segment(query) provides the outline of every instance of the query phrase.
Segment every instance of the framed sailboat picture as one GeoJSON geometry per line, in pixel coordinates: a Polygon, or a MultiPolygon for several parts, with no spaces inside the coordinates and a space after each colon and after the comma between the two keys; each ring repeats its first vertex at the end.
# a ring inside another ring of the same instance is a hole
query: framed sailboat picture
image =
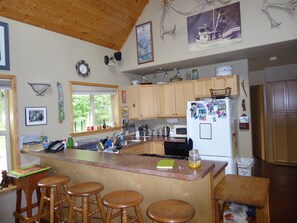
{"type": "Polygon", "coordinates": [[[235,3],[231,4],[220,7],[213,10],[204,12],[191,16],[187,17],[188,46],[189,52],[193,52],[197,51],[211,48],[219,46],[224,46],[229,45],[240,42],[242,37],[241,27],[240,6],[240,1],[235,3]]]}

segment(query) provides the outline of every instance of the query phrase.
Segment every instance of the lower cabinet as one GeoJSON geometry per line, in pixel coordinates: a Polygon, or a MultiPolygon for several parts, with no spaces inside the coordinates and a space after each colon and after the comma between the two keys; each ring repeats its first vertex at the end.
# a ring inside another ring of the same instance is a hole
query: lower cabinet
{"type": "Polygon", "coordinates": [[[145,142],[147,143],[142,143],[138,145],[133,146],[125,147],[120,150],[120,153],[130,153],[137,154],[148,153],[152,153],[152,150],[153,142],[145,142]]]}
{"type": "Polygon", "coordinates": [[[155,154],[163,155],[165,154],[164,147],[164,142],[153,142],[153,148],[152,153],[155,154]]]}

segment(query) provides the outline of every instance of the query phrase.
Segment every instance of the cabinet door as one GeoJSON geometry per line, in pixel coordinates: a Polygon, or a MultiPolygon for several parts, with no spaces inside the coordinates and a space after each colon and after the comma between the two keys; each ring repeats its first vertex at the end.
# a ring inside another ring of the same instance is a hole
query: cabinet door
{"type": "Polygon", "coordinates": [[[297,164],[297,113],[288,113],[287,118],[288,127],[287,134],[287,139],[288,153],[288,157],[289,163],[293,164],[297,164]]]}
{"type": "Polygon", "coordinates": [[[128,92],[128,101],[129,115],[129,119],[138,119],[140,117],[139,110],[139,87],[137,86],[129,86],[128,89],[127,94],[128,92]]]}
{"type": "Polygon", "coordinates": [[[174,84],[159,84],[161,85],[157,85],[158,111],[158,117],[172,117],[176,115],[175,106],[175,95],[174,84]]]}
{"type": "Polygon", "coordinates": [[[157,118],[157,90],[156,85],[142,85],[140,86],[139,87],[139,104],[140,118],[142,119],[153,118],[157,118]]]}
{"type": "Polygon", "coordinates": [[[296,112],[297,110],[297,80],[293,81],[287,81],[287,94],[288,102],[287,111],[292,112],[296,112]]]}
{"type": "Polygon", "coordinates": [[[273,115],[273,148],[274,160],[275,162],[286,163],[288,162],[288,156],[287,139],[286,141],[287,135],[287,116],[284,112],[284,114],[277,114],[273,115]]]}
{"type": "Polygon", "coordinates": [[[214,89],[224,89],[228,87],[232,88],[231,89],[231,95],[235,96],[238,95],[238,75],[229,75],[227,76],[217,77],[213,78],[213,85],[214,89]]]}
{"type": "Polygon", "coordinates": [[[182,81],[184,82],[175,83],[175,102],[176,116],[181,117],[186,117],[186,115],[187,101],[191,101],[195,100],[194,91],[194,86],[192,81],[182,81]]]}
{"type": "Polygon", "coordinates": [[[138,145],[133,146],[125,147],[120,150],[120,153],[130,153],[135,154],[150,153],[148,154],[152,153],[152,142],[145,142],[147,143],[142,143],[138,145]]]}
{"type": "Polygon", "coordinates": [[[272,108],[273,112],[286,112],[286,83],[284,82],[274,82],[276,83],[271,83],[269,84],[271,88],[270,89],[270,95],[272,102],[272,108]]]}
{"type": "Polygon", "coordinates": [[[165,155],[163,154],[165,154],[164,149],[164,142],[153,142],[153,154],[165,155]]]}
{"type": "Polygon", "coordinates": [[[199,79],[194,81],[195,95],[196,98],[200,98],[209,97],[211,96],[210,91],[213,87],[213,83],[212,78],[202,78],[204,79],[199,79]]]}

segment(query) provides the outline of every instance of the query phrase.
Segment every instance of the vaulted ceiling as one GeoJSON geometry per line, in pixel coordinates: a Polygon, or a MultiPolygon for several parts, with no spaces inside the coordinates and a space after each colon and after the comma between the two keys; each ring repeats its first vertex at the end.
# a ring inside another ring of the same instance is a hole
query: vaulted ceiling
{"type": "Polygon", "coordinates": [[[39,27],[76,38],[102,46],[116,50],[120,50],[128,37],[138,18],[147,4],[149,0],[0,0],[0,15],[7,18],[39,27]]]}

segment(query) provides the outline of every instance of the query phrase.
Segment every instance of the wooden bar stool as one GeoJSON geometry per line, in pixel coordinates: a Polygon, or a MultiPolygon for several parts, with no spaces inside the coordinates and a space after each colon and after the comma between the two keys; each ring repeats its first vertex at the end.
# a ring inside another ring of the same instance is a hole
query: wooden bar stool
{"type": "Polygon", "coordinates": [[[129,190],[119,190],[121,191],[116,191],[109,193],[103,197],[103,203],[107,208],[106,219],[106,223],[110,223],[112,219],[116,218],[117,216],[121,215],[121,222],[123,223],[127,223],[129,218],[129,220],[136,220],[137,218],[138,223],[143,223],[143,221],[139,205],[143,200],[143,197],[141,193],[135,191],[129,190]],[[136,217],[134,217],[128,216],[127,212],[127,208],[129,208],[133,206],[136,214],[136,217]],[[112,213],[113,209],[120,209],[120,211],[119,211],[113,215],[112,213]]]}
{"type": "Polygon", "coordinates": [[[77,211],[81,212],[82,214],[83,219],[83,223],[87,223],[90,222],[90,217],[99,212],[100,212],[101,218],[105,223],[105,211],[103,207],[102,201],[100,193],[104,188],[103,184],[96,182],[86,182],[84,183],[80,183],[68,188],[67,194],[70,196],[70,204],[68,216],[68,223],[71,223],[73,219],[74,212],[77,211]],[[78,198],[78,197],[82,198],[82,208],[79,208],[75,206],[76,202],[76,198],[78,198]],[[94,209],[96,210],[91,211],[90,206],[90,204],[95,204],[98,208],[94,209]],[[95,196],[95,200],[91,200],[91,196],[95,196]]]}
{"type": "Polygon", "coordinates": [[[195,214],[195,211],[191,204],[181,200],[170,199],[168,200],[163,200],[155,202],[150,205],[147,210],[147,215],[153,222],[166,223],[184,223],[188,222],[192,219],[195,214]]]}
{"type": "Polygon", "coordinates": [[[64,221],[62,206],[63,203],[68,203],[69,201],[66,193],[67,189],[67,183],[70,182],[71,178],[67,176],[62,175],[60,176],[50,176],[43,179],[38,182],[38,186],[40,187],[42,191],[38,213],[37,222],[41,222],[41,219],[48,215],[50,216],[50,223],[54,223],[54,213],[56,206],[59,211],[59,222],[64,221]],[[50,206],[50,207],[49,211],[44,211],[44,203],[45,201],[49,202],[50,206]],[[48,193],[49,191],[49,195],[48,197],[48,193]]]}

